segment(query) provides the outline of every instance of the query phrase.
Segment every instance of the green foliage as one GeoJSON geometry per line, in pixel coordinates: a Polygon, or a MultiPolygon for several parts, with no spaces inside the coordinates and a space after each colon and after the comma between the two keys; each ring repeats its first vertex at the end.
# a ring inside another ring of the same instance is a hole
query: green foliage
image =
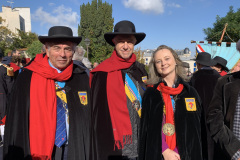
{"type": "Polygon", "coordinates": [[[14,37],[13,40],[13,48],[27,48],[30,44],[31,46],[32,42],[38,40],[38,35],[34,33],[30,32],[26,32],[19,30],[18,31],[18,37],[14,37]]]}
{"type": "Polygon", "coordinates": [[[43,45],[39,40],[35,40],[35,42],[34,40],[30,46],[29,44],[29,46],[26,52],[27,52],[29,56],[33,58],[34,56],[35,58],[36,54],[41,53],[42,45],[43,45]]]}
{"type": "Polygon", "coordinates": [[[9,47],[10,49],[13,43],[13,40],[12,40],[15,35],[7,28],[3,26],[0,26],[0,46],[1,50],[5,53],[5,56],[9,50],[9,47]]]}
{"type": "Polygon", "coordinates": [[[134,52],[136,56],[136,60],[141,63],[144,64],[145,62],[144,57],[143,59],[144,54],[141,50],[141,48],[139,47],[135,49],[134,52]]]}
{"type": "Polygon", "coordinates": [[[89,2],[80,6],[80,16],[81,14],[80,24],[78,27],[78,35],[83,37],[83,39],[80,45],[84,47],[86,50],[86,46],[84,41],[86,37],[87,38],[90,39],[89,54],[89,58],[91,62],[101,62],[110,56],[113,50],[113,47],[108,44],[107,43],[104,38],[104,34],[113,30],[113,24],[114,20],[112,17],[112,5],[108,4],[107,2],[103,3],[102,4],[102,0],[92,0],[91,5],[89,2]]]}
{"type": "Polygon", "coordinates": [[[230,6],[229,11],[225,17],[220,18],[217,14],[216,21],[213,25],[213,28],[208,27],[210,28],[203,29],[203,30],[206,35],[205,39],[208,40],[215,41],[219,41],[221,37],[222,33],[223,30],[226,23],[228,24],[226,31],[227,34],[224,34],[223,40],[221,41],[228,42],[232,42],[232,39],[235,43],[236,42],[240,39],[240,9],[238,9],[235,13],[232,6],[230,6]]]}

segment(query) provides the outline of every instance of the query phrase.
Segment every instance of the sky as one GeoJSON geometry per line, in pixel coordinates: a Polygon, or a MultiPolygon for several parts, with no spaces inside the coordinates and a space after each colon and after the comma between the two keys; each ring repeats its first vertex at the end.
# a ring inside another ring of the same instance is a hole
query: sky
{"type": "MultiPolygon", "coordinates": [[[[155,49],[162,44],[167,45],[175,49],[179,49],[181,50],[187,47],[191,50],[192,54],[195,53],[195,43],[191,43],[191,40],[198,41],[204,41],[206,36],[202,30],[211,27],[211,29],[216,21],[216,16],[225,17],[231,5],[236,12],[240,7],[240,0],[101,0],[112,5],[113,11],[112,15],[114,19],[114,25],[121,20],[130,20],[135,24],[136,32],[142,32],[146,33],[146,38],[139,44],[134,47],[139,48],[142,50],[149,49],[155,49]]],[[[0,0],[0,5],[15,7],[30,7],[32,31],[33,32],[39,35],[47,35],[50,27],[60,25],[71,27],[76,37],[77,35],[77,29],[80,22],[80,5],[89,3],[93,0],[0,0]]]]}

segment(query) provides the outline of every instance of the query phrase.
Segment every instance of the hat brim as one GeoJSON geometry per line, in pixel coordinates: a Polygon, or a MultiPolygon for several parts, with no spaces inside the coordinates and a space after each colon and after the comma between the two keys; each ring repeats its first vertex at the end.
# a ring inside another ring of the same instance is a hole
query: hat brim
{"type": "Polygon", "coordinates": [[[53,37],[45,36],[39,36],[38,38],[41,43],[45,44],[47,42],[62,41],[69,41],[77,44],[77,45],[81,42],[82,38],[83,37],[76,37],[60,36],[51,36],[53,37]]]}
{"type": "Polygon", "coordinates": [[[115,45],[112,41],[113,38],[117,35],[134,35],[137,41],[135,44],[136,45],[142,41],[146,36],[146,34],[141,32],[139,33],[128,33],[130,32],[123,33],[125,32],[117,33],[109,32],[104,34],[104,39],[105,37],[106,42],[113,46],[115,46],[115,45]]]}
{"type": "Polygon", "coordinates": [[[220,63],[216,63],[222,66],[223,70],[229,71],[229,69],[224,65],[220,63]]]}
{"type": "Polygon", "coordinates": [[[196,62],[202,65],[207,66],[213,66],[217,64],[217,62],[213,60],[209,61],[208,62],[199,60],[195,60],[196,62]]]}

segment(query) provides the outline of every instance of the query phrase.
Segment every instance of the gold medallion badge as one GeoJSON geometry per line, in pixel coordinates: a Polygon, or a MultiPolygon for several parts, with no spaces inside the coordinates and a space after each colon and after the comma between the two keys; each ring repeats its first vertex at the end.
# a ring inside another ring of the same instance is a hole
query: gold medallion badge
{"type": "Polygon", "coordinates": [[[185,98],[185,102],[187,111],[196,111],[197,109],[196,110],[196,105],[195,98],[185,98]]]}
{"type": "Polygon", "coordinates": [[[175,132],[175,126],[174,125],[169,123],[165,123],[163,126],[162,130],[165,135],[168,136],[172,136],[175,132]]]}
{"type": "Polygon", "coordinates": [[[86,105],[88,104],[87,96],[87,92],[85,91],[79,91],[78,93],[81,104],[86,105]]]}

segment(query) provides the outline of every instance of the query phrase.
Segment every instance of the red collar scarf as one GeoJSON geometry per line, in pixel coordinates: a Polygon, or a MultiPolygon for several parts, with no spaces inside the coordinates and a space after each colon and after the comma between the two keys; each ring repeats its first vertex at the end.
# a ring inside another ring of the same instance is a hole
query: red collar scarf
{"type": "MultiPolygon", "coordinates": [[[[162,95],[166,110],[166,123],[170,123],[170,124],[174,125],[174,114],[173,110],[172,103],[170,95],[176,95],[182,92],[183,88],[183,85],[181,84],[176,88],[172,88],[164,85],[164,83],[160,83],[158,87],[157,88],[162,94],[162,95]]],[[[176,146],[176,132],[171,136],[166,136],[166,142],[171,150],[174,150],[176,146]]]]}
{"type": "Polygon", "coordinates": [[[43,160],[41,159],[47,160],[51,159],[53,149],[55,141],[56,123],[56,93],[55,88],[54,81],[66,81],[71,77],[73,68],[73,63],[71,62],[69,66],[61,73],[58,73],[56,69],[52,68],[49,64],[47,55],[43,57],[43,54],[37,54],[33,62],[28,66],[26,68],[33,71],[31,80],[30,89],[30,103],[29,126],[29,132],[30,150],[32,158],[33,159],[43,160]]]}
{"type": "Polygon", "coordinates": [[[14,72],[20,69],[20,67],[16,65],[16,64],[11,62],[10,65],[10,67],[12,67],[14,71],[14,72]]]}
{"type": "Polygon", "coordinates": [[[99,71],[108,72],[107,81],[107,97],[109,108],[112,125],[114,138],[115,142],[115,145],[120,149],[124,147],[124,144],[129,144],[131,143],[132,129],[130,120],[129,113],[127,106],[127,100],[125,92],[124,82],[122,76],[121,69],[125,69],[130,67],[136,60],[136,55],[132,54],[131,58],[128,60],[123,59],[118,56],[115,50],[114,50],[110,58],[109,58],[100,64],[92,71],[91,70],[90,79],[90,85],[93,75],[93,73],[99,71]],[[124,143],[123,141],[124,138],[124,143]]]}

